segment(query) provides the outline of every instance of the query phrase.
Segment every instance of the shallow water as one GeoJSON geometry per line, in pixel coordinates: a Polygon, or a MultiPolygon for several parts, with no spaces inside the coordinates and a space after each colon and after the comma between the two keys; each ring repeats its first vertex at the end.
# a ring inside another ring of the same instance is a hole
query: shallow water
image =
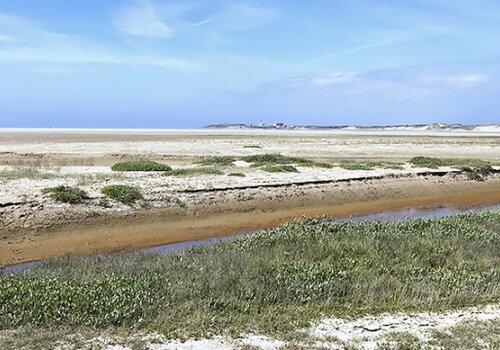
{"type": "MultiPolygon", "coordinates": [[[[367,214],[334,219],[337,222],[350,222],[354,223],[379,221],[384,222],[397,222],[414,219],[427,219],[440,218],[465,213],[475,213],[493,211],[500,211],[500,202],[499,204],[474,208],[462,209],[453,208],[445,206],[437,207],[429,207],[409,208],[372,214],[367,214]]],[[[241,236],[244,234],[237,234],[231,236],[219,237],[201,240],[196,240],[162,245],[150,248],[136,250],[131,252],[162,254],[166,254],[203,246],[210,244],[215,244],[241,236]]],[[[23,263],[6,267],[1,269],[0,273],[9,274],[14,274],[35,268],[43,264],[43,261],[35,261],[33,262],[23,263]]],[[[125,254],[123,252],[116,254],[125,254]]]]}

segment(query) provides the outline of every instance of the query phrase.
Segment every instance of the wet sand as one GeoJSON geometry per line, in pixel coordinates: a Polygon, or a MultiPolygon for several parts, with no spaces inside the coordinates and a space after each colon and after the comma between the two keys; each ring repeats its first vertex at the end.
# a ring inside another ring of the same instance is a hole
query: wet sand
{"type": "Polygon", "coordinates": [[[217,194],[221,198],[210,195],[205,200],[198,198],[200,204],[185,208],[161,208],[103,215],[67,223],[61,227],[38,234],[10,235],[0,240],[0,266],[45,259],[72,254],[86,255],[139,249],[171,243],[225,236],[273,227],[281,223],[303,217],[327,216],[334,218],[382,212],[396,209],[446,205],[452,207],[474,207],[500,203],[500,176],[495,175],[482,182],[472,181],[454,176],[437,177],[427,176],[356,181],[323,185],[296,186],[279,190],[273,189],[256,189],[246,200],[235,200],[241,190],[235,190],[217,194]]]}

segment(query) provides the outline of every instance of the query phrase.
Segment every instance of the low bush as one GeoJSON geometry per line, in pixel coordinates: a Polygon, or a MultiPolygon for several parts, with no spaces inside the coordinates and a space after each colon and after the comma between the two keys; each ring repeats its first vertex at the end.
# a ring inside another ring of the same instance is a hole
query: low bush
{"type": "Polygon", "coordinates": [[[442,166],[457,167],[461,169],[471,169],[476,171],[482,174],[486,174],[492,171],[492,167],[490,162],[478,159],[447,158],[437,158],[429,157],[419,156],[411,159],[410,162],[413,166],[420,167],[433,168],[437,168],[442,166]]]}
{"type": "Polygon", "coordinates": [[[72,187],[63,185],[63,186],[52,187],[43,189],[42,192],[48,195],[53,199],[59,202],[73,204],[77,204],[88,198],[88,196],[85,191],[77,187],[72,187]]]}
{"type": "Polygon", "coordinates": [[[236,172],[234,173],[229,173],[228,176],[235,177],[245,177],[246,175],[242,173],[236,172]]]}
{"type": "Polygon", "coordinates": [[[151,172],[170,171],[171,167],[167,165],[159,163],[153,161],[143,160],[137,161],[130,161],[120,162],[113,165],[112,168],[113,171],[130,172],[144,171],[145,172],[151,172]]]}
{"type": "Polygon", "coordinates": [[[134,203],[138,200],[142,198],[142,195],[139,189],[135,187],[127,185],[111,185],[104,187],[101,191],[101,193],[114,200],[120,202],[124,204],[128,204],[130,205],[134,203]]]}

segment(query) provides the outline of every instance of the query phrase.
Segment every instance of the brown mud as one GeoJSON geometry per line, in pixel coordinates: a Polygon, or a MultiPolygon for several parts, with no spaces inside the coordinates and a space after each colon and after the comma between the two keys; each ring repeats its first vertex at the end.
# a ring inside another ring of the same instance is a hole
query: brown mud
{"type": "Polygon", "coordinates": [[[417,176],[398,178],[387,178],[337,183],[298,185],[280,188],[262,188],[236,189],[213,193],[197,193],[188,198],[186,208],[149,209],[105,214],[54,224],[52,228],[30,234],[29,229],[0,236],[0,266],[4,266],[73,254],[84,255],[132,250],[180,242],[232,235],[275,226],[300,217],[326,216],[335,218],[376,213],[407,208],[446,206],[461,208],[472,208],[500,203],[500,176],[494,175],[481,182],[468,180],[459,176],[446,175],[441,177],[431,176],[417,176]]]}

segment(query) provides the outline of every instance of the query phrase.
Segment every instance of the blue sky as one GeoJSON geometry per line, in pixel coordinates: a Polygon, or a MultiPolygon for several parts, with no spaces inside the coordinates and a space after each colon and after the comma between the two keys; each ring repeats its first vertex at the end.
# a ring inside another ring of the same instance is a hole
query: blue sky
{"type": "Polygon", "coordinates": [[[280,121],[305,124],[373,124],[445,122],[478,123],[500,123],[500,0],[287,0],[248,1],[86,0],[0,0],[0,127],[199,127],[210,123],[237,122],[251,123],[280,121]]]}

